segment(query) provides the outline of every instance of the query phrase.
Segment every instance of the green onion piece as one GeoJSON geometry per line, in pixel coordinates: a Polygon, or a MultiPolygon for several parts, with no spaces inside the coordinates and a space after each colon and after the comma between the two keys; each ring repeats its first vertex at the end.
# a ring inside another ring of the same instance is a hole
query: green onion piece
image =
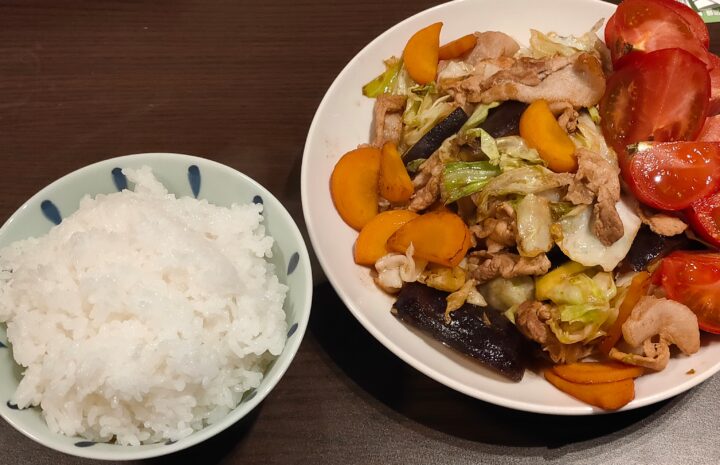
{"type": "Polygon", "coordinates": [[[402,66],[402,60],[398,59],[386,61],[386,71],[362,87],[363,93],[366,97],[375,98],[384,93],[390,93],[392,90],[402,66]]]}

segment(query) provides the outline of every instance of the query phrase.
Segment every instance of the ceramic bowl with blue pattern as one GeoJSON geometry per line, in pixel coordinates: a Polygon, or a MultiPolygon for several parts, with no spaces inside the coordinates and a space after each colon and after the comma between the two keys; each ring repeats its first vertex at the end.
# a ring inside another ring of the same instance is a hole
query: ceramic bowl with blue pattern
{"type": "Polygon", "coordinates": [[[22,375],[22,369],[14,361],[7,339],[4,325],[0,325],[0,415],[23,434],[46,446],[68,454],[90,458],[110,460],[133,460],[164,455],[186,448],[210,438],[238,421],[262,401],[278,382],[290,364],[297,351],[306,328],[311,308],[312,280],[308,251],[298,228],[289,213],[271,193],[249,177],[227,166],[205,159],[186,155],[163,153],[150,153],[113,158],[82,168],[54,182],[32,197],[14,213],[0,229],[0,248],[18,240],[42,235],[75,211],[84,196],[116,192],[128,187],[128,181],[122,173],[123,168],[151,167],[155,176],[176,197],[191,196],[222,206],[229,206],[234,203],[262,202],[264,222],[267,231],[275,240],[270,261],[274,264],[280,281],[289,286],[284,305],[289,332],[286,346],[278,358],[271,364],[258,388],[247,393],[240,404],[222,420],[176,442],[129,446],[92,442],[79,437],[68,437],[51,433],[37,408],[19,409],[10,401],[22,375]]]}

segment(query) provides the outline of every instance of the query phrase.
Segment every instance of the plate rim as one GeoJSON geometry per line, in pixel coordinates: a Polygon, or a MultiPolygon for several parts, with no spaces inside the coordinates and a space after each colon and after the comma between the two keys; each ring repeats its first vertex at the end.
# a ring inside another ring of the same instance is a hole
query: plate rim
{"type": "MultiPolygon", "coordinates": [[[[337,279],[330,270],[328,258],[323,251],[320,240],[310,220],[311,214],[309,187],[312,180],[307,160],[312,157],[310,151],[318,129],[320,116],[329,104],[330,96],[349,73],[354,65],[371,48],[385,40],[397,30],[421,17],[460,3],[470,3],[474,0],[452,0],[452,1],[423,10],[396,23],[377,36],[354,55],[338,74],[326,91],[313,117],[304,146],[301,170],[301,199],[303,214],[309,237],[316,256],[327,278],[345,306],[367,331],[387,349],[406,363],[425,375],[442,384],[471,397],[497,405],[520,411],[561,416],[578,416],[608,414],[632,410],[657,403],[675,396],[698,385],[720,371],[720,360],[710,367],[706,371],[668,389],[632,402],[619,410],[607,411],[587,405],[547,406],[525,401],[510,399],[472,388],[437,371],[407,352],[399,346],[368,320],[351,299],[342,289],[337,279]]],[[[617,5],[601,0],[581,0],[589,4],[601,4],[610,11],[616,9],[617,5]]]]}

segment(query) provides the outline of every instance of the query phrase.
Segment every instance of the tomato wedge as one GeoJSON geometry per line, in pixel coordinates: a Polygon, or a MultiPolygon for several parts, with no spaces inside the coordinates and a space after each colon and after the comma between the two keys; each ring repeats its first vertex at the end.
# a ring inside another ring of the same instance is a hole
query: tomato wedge
{"type": "Polygon", "coordinates": [[[637,60],[641,60],[646,54],[645,52],[633,51],[624,55],[616,61],[613,65],[614,70],[616,71],[626,66],[634,65],[637,60]]]}
{"type": "Polygon", "coordinates": [[[687,208],[693,203],[708,196],[720,188],[720,142],[673,142],[669,143],[640,143],[631,155],[623,174],[626,181],[639,200],[645,204],[659,209],[675,211],[687,208]]]}
{"type": "Polygon", "coordinates": [[[720,334],[720,253],[677,251],[664,258],[653,276],[653,281],[656,285],[660,285],[670,299],[680,302],[687,306],[696,314],[700,328],[705,331],[720,334]]]}
{"type": "Polygon", "coordinates": [[[686,51],[676,48],[628,55],[623,61],[623,66],[607,79],[606,91],[600,102],[601,125],[606,139],[618,153],[622,165],[625,160],[625,150],[627,145],[647,140],[664,142],[671,141],[693,140],[699,133],[706,118],[710,91],[710,79],[707,70],[702,62],[686,51]]]}
{"type": "Polygon", "coordinates": [[[709,47],[709,34],[708,29],[703,20],[693,9],[682,3],[676,0],[653,0],[656,2],[664,5],[672,10],[683,18],[692,31],[694,36],[699,40],[706,49],[709,47]]]}
{"type": "Polygon", "coordinates": [[[714,54],[708,52],[708,56],[711,67],[709,73],[711,84],[711,90],[710,101],[708,111],[708,115],[715,115],[720,113],[720,57],[714,54]]]}
{"type": "Polygon", "coordinates": [[[646,0],[624,0],[618,7],[614,15],[613,27],[605,30],[606,44],[610,50],[613,63],[626,54],[634,50],[648,52],[671,48],[680,48],[695,56],[707,64],[707,49],[703,42],[706,35],[697,38],[695,32],[695,26],[691,26],[685,18],[685,14],[679,14],[674,7],[669,7],[666,1],[646,0]]]}
{"type": "Polygon", "coordinates": [[[720,141],[720,115],[713,115],[715,116],[710,116],[706,119],[701,131],[697,138],[698,141],[702,141],[715,142],[720,141]]]}
{"type": "Polygon", "coordinates": [[[720,191],[715,194],[693,203],[686,213],[687,218],[696,234],[710,244],[720,249],[720,191]]]}

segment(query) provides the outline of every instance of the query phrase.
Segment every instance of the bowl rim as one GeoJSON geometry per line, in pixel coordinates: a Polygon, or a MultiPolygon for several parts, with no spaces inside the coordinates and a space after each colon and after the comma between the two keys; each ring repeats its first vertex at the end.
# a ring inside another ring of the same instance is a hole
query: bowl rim
{"type": "MultiPolygon", "coordinates": [[[[85,458],[121,461],[144,459],[167,455],[183,450],[205,441],[227,429],[249,413],[265,398],[281,379],[295,358],[307,328],[312,305],[313,284],[311,264],[307,247],[298,226],[283,204],[266,188],[247,175],[231,167],[210,159],[191,155],[166,152],[149,152],[113,157],[84,166],[64,175],[43,188],[24,202],[0,227],[1,237],[8,225],[17,220],[21,213],[51,190],[70,182],[74,182],[73,178],[91,169],[116,167],[124,162],[131,161],[136,162],[144,159],[181,161],[189,164],[208,165],[234,176],[253,187],[263,198],[263,209],[268,205],[267,198],[274,205],[286,229],[298,244],[299,264],[304,270],[305,279],[302,285],[306,290],[306,300],[297,306],[298,312],[297,328],[293,337],[288,339],[282,353],[288,353],[287,361],[282,364],[275,363],[269,376],[264,376],[261,384],[252,398],[238,405],[221,420],[193,433],[189,436],[170,444],[144,448],[152,445],[128,446],[118,446],[118,451],[78,447],[71,444],[48,442],[41,436],[17,424],[0,409],[0,416],[23,435],[44,446],[69,455],[85,458]]],[[[47,430],[50,435],[57,435],[47,430]]]]}
{"type": "MultiPolygon", "coordinates": [[[[322,251],[322,244],[311,222],[311,211],[309,186],[312,181],[308,160],[313,157],[311,150],[317,143],[320,116],[330,104],[330,97],[359,60],[378,44],[388,39],[388,37],[407,24],[456,4],[473,2],[473,0],[454,0],[421,11],[391,26],[358,51],[340,71],[326,91],[316,111],[309,129],[303,153],[303,161],[301,169],[301,195],[303,212],[310,240],[318,260],[329,281],[347,308],[369,333],[395,355],[417,370],[442,384],[471,397],[504,407],[534,413],[571,416],[606,414],[631,410],[653,404],[681,393],[701,383],[720,370],[720,364],[669,389],[633,402],[617,411],[605,411],[588,406],[551,407],[524,401],[505,398],[491,393],[475,390],[435,370],[403,349],[367,319],[350,297],[343,291],[339,278],[333,274],[328,257],[322,251]]],[[[617,5],[601,0],[582,0],[588,4],[600,4],[609,9],[616,9],[617,5]]]]}

